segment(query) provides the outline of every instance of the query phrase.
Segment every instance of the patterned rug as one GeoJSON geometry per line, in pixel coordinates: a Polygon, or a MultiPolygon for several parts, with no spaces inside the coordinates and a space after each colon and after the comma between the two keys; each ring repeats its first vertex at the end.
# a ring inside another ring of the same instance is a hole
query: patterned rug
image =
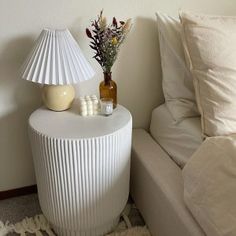
{"type": "MultiPolygon", "coordinates": [[[[25,236],[29,234],[31,235],[42,236],[46,235],[51,236],[56,236],[56,235],[51,228],[49,223],[45,217],[41,214],[30,218],[27,217],[20,222],[13,224],[12,224],[8,222],[4,223],[0,221],[0,236],[6,236],[12,234],[17,234],[21,236],[25,236]]],[[[141,226],[132,227],[132,226],[127,216],[123,214],[121,218],[124,218],[120,222],[116,229],[113,233],[108,234],[107,236],[151,236],[148,230],[145,226],[141,227],[141,226]]]]}
{"type": "MultiPolygon", "coordinates": [[[[16,235],[25,236],[31,235],[42,236],[55,236],[55,234],[51,228],[47,219],[43,216],[38,202],[37,195],[30,195],[27,196],[0,201],[0,236],[18,236],[16,235]]],[[[106,236],[151,236],[138,210],[135,206],[131,200],[130,200],[121,215],[119,224],[113,232],[106,236]]]]}

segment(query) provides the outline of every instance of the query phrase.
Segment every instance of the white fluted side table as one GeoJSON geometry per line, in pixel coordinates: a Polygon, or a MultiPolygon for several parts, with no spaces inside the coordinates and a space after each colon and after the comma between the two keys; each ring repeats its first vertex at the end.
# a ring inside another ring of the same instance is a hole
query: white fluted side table
{"type": "Polygon", "coordinates": [[[64,112],[56,112],[50,111],[45,108],[41,108],[32,113],[29,120],[29,129],[38,189],[39,199],[42,210],[44,214],[52,225],[57,234],[62,236],[73,235],[85,236],[102,235],[112,230],[117,223],[120,215],[127,201],[129,192],[130,160],[131,143],[132,119],[128,110],[119,105],[115,110],[112,116],[106,117],[102,116],[84,117],[79,116],[75,108],[64,112]]]}

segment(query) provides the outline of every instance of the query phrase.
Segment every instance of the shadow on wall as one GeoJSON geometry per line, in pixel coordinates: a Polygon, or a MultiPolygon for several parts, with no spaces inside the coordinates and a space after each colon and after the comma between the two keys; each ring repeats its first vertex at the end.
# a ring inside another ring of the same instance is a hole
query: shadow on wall
{"type": "Polygon", "coordinates": [[[21,184],[20,187],[33,184],[32,179],[34,182],[34,177],[31,154],[29,144],[27,124],[28,118],[31,112],[41,105],[40,92],[38,86],[26,81],[20,79],[19,71],[21,66],[30,50],[33,44],[33,40],[29,37],[23,37],[21,38],[16,38],[10,41],[5,45],[0,54],[0,191],[19,187],[14,185],[14,183],[21,184]],[[22,172],[28,173],[30,174],[24,174],[25,179],[21,179],[22,183],[19,183],[18,179],[22,172]]]}
{"type": "Polygon", "coordinates": [[[119,102],[126,105],[133,115],[134,119],[134,127],[144,127],[148,130],[152,111],[152,110],[164,101],[161,83],[161,69],[158,34],[157,25],[154,19],[138,17],[133,22],[133,26],[129,35],[121,50],[118,60],[120,60],[113,78],[118,82],[119,89],[118,90],[119,102]],[[125,53],[126,49],[129,53],[125,53]],[[146,124],[142,122],[146,120],[146,124]]]}

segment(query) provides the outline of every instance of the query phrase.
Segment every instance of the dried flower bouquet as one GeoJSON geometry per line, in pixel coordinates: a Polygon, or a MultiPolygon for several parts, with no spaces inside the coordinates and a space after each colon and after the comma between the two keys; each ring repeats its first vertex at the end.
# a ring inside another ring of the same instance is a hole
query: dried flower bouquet
{"type": "Polygon", "coordinates": [[[131,19],[128,19],[126,22],[122,21],[117,22],[116,18],[113,17],[112,23],[108,25],[106,19],[103,15],[103,11],[101,11],[97,19],[93,20],[91,25],[91,29],[86,28],[86,32],[87,36],[91,39],[90,46],[95,52],[95,56],[94,57],[102,67],[104,73],[110,73],[113,65],[117,58],[118,53],[119,49],[131,27],[131,19]]]}

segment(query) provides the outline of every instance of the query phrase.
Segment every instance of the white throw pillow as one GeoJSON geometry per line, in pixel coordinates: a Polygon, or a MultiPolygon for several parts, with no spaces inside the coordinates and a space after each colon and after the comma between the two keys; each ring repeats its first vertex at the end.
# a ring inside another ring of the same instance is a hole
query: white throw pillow
{"type": "Polygon", "coordinates": [[[195,15],[183,12],[180,15],[183,28],[183,36],[187,59],[189,63],[190,70],[193,76],[196,96],[198,107],[201,114],[202,127],[203,133],[207,136],[211,136],[226,135],[236,133],[236,17],[213,16],[199,15],[195,15]]]}
{"type": "Polygon", "coordinates": [[[194,91],[192,78],[191,74],[186,66],[185,62],[184,51],[182,43],[181,34],[181,25],[180,21],[169,16],[161,13],[156,13],[159,35],[160,47],[161,59],[163,82],[162,80],[163,91],[166,103],[169,110],[175,120],[178,121],[182,120],[183,118],[190,117],[199,116],[196,104],[194,91]]]}

